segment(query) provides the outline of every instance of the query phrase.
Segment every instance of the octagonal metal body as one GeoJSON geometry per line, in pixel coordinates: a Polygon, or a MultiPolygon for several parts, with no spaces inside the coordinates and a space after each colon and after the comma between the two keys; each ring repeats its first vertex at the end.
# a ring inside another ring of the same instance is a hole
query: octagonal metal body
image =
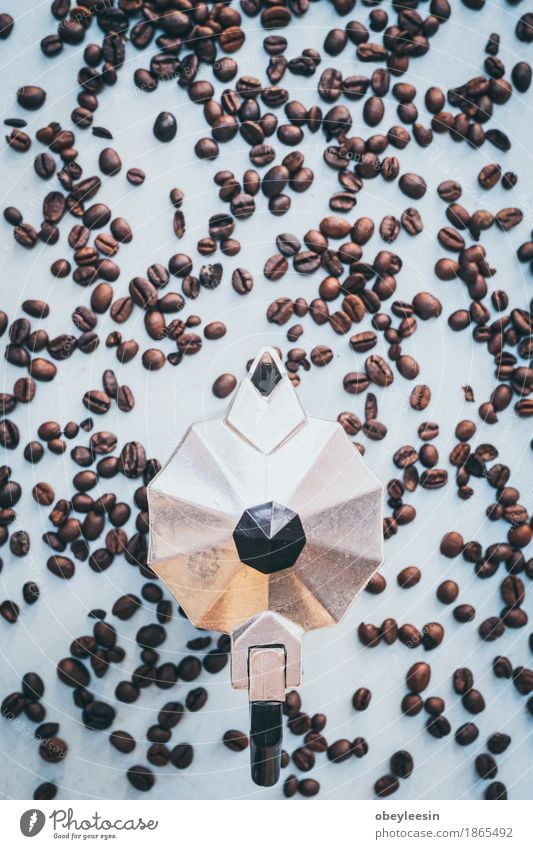
{"type": "Polygon", "coordinates": [[[272,349],[264,349],[256,359],[248,375],[242,382],[224,418],[192,424],[166,465],[148,485],[150,528],[149,562],[152,569],[163,580],[197,627],[231,633],[243,622],[266,610],[281,614],[305,631],[337,623],[383,561],[382,487],[338,423],[306,416],[281,361],[272,349]],[[306,543],[293,566],[266,575],[241,561],[232,533],[246,509],[272,501],[285,506],[301,517],[306,543]],[[264,369],[270,362],[279,372],[281,378],[265,382],[264,369]]]}

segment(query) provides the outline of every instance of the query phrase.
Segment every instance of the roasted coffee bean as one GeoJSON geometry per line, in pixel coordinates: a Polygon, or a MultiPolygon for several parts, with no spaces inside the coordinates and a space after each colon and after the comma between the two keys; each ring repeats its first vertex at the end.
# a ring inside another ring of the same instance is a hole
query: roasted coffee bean
{"type": "Polygon", "coordinates": [[[372,695],[369,689],[363,688],[359,688],[354,694],[352,698],[352,704],[355,710],[359,711],[363,711],[367,709],[370,703],[371,697],[372,695]]]}
{"type": "Polygon", "coordinates": [[[421,573],[417,566],[407,566],[397,575],[397,581],[399,586],[405,589],[415,586],[420,581],[421,573]]]}
{"type": "Polygon", "coordinates": [[[37,800],[51,800],[55,798],[57,794],[57,786],[52,782],[43,782],[34,790],[32,799],[37,800]]]}
{"type": "Polygon", "coordinates": [[[530,64],[524,61],[520,61],[512,68],[511,76],[513,84],[518,91],[522,93],[526,92],[530,87],[532,75],[532,70],[530,64]]]}
{"type": "Polygon", "coordinates": [[[297,777],[293,775],[286,778],[283,784],[283,794],[285,798],[290,798],[294,796],[298,791],[299,783],[297,777]]]}
{"type": "MultiPolygon", "coordinates": [[[[11,133],[6,137],[6,141],[9,147],[14,151],[23,153],[28,151],[31,146],[31,137],[23,131],[18,129],[13,129],[11,133]]],[[[17,238],[16,234],[14,238],[17,238]]]]}
{"type": "Polygon", "coordinates": [[[41,758],[47,763],[52,764],[61,762],[67,755],[68,751],[68,746],[65,741],[57,737],[50,737],[41,740],[38,751],[41,758]]]}
{"type": "Polygon", "coordinates": [[[370,381],[381,387],[387,387],[393,382],[394,377],[390,368],[383,358],[377,355],[372,355],[365,360],[365,371],[370,381]]]}
{"type": "Polygon", "coordinates": [[[458,585],[454,581],[448,580],[440,584],[436,592],[438,600],[445,604],[450,604],[455,601],[459,593],[458,585]]]}
{"type": "Polygon", "coordinates": [[[455,739],[458,744],[462,746],[469,745],[476,740],[479,735],[479,730],[475,724],[476,723],[469,722],[460,726],[455,733],[455,739]]]}
{"type": "Polygon", "coordinates": [[[412,773],[414,768],[414,764],[412,756],[408,751],[401,750],[394,753],[391,757],[390,764],[391,772],[395,775],[402,779],[408,778],[412,773]]]}
{"type": "Polygon", "coordinates": [[[225,732],[223,736],[223,742],[226,747],[235,752],[241,752],[248,748],[249,742],[247,735],[240,731],[231,729],[225,732]]]}
{"type": "Polygon", "coordinates": [[[237,382],[236,376],[226,373],[219,376],[214,382],[212,386],[213,395],[218,398],[225,398],[232,393],[236,386],[237,382]]]}
{"type": "Polygon", "coordinates": [[[361,643],[366,646],[371,647],[377,646],[381,638],[380,630],[376,626],[371,624],[361,623],[358,628],[358,636],[361,643]]]}
{"type": "Polygon", "coordinates": [[[63,683],[71,687],[87,687],[90,681],[90,676],[84,665],[80,661],[73,658],[66,658],[58,662],[57,669],[58,676],[63,683]]]}
{"type": "Polygon", "coordinates": [[[132,735],[125,731],[121,730],[117,730],[112,732],[109,738],[111,745],[120,752],[124,754],[128,754],[134,750],[136,743],[132,735]]]}
{"type": "Polygon", "coordinates": [[[55,494],[51,485],[45,482],[40,482],[35,485],[32,490],[32,496],[37,503],[46,506],[51,505],[55,499],[55,494]]]}
{"type": "Polygon", "coordinates": [[[475,618],[475,609],[470,605],[466,604],[464,605],[460,605],[455,608],[453,612],[454,617],[458,622],[463,623],[471,621],[475,618]]]}
{"type": "Polygon", "coordinates": [[[501,782],[497,781],[491,783],[486,789],[484,793],[484,798],[487,800],[507,800],[508,796],[506,786],[501,782]]]}
{"type": "MultiPolygon", "coordinates": [[[[129,183],[134,186],[139,186],[143,184],[146,178],[145,172],[139,168],[129,168],[126,174],[126,178],[129,183]]],[[[175,231],[177,229],[175,223],[175,231]]],[[[175,235],[178,235],[177,231],[175,235]]]]}
{"type": "Polygon", "coordinates": [[[422,642],[425,650],[428,651],[435,649],[442,642],[444,635],[444,629],[440,623],[433,622],[425,625],[423,631],[423,637],[422,642]]]}
{"type": "Polygon", "coordinates": [[[408,716],[413,716],[418,714],[423,708],[423,700],[418,694],[406,694],[402,700],[401,709],[404,714],[408,716]]]}
{"type": "Polygon", "coordinates": [[[487,747],[492,754],[501,754],[507,749],[511,742],[510,736],[504,733],[496,732],[490,736],[487,742],[487,747]]]}
{"type": "Polygon", "coordinates": [[[202,687],[198,687],[188,692],[186,697],[185,704],[186,708],[191,712],[195,712],[203,708],[207,701],[207,691],[202,687]]]}
{"type": "Polygon", "coordinates": [[[156,119],[153,126],[153,134],[158,141],[167,143],[171,141],[175,138],[177,131],[177,123],[175,117],[169,112],[160,112],[156,119]]]}
{"type": "Polygon", "coordinates": [[[298,782],[298,792],[303,796],[307,798],[313,797],[318,794],[320,790],[320,786],[319,782],[314,779],[304,779],[299,781],[298,782]]]}
{"type": "Polygon", "coordinates": [[[351,741],[345,739],[340,739],[331,744],[327,749],[327,754],[328,760],[336,763],[340,763],[351,758],[353,753],[351,741]]]}
{"type": "Polygon", "coordinates": [[[291,319],[294,311],[293,301],[286,297],[281,297],[271,303],[267,311],[267,318],[269,322],[282,325],[291,319]]]}
{"type": "Polygon", "coordinates": [[[315,766],[315,756],[313,752],[306,747],[299,747],[292,753],[292,759],[297,769],[302,772],[310,771],[315,766]]]}
{"type": "Polygon", "coordinates": [[[232,285],[234,290],[239,294],[244,295],[249,293],[253,287],[253,278],[250,272],[243,268],[236,268],[232,274],[232,285]]]}
{"type": "Polygon", "coordinates": [[[423,197],[427,188],[426,184],[423,178],[418,175],[411,173],[407,173],[401,175],[399,182],[399,186],[402,192],[409,197],[415,199],[419,199],[423,197]]]}
{"type": "Polygon", "coordinates": [[[22,592],[24,600],[27,604],[33,604],[38,600],[40,593],[39,589],[36,583],[32,581],[28,581],[23,585],[22,592]]]}
{"type": "Polygon", "coordinates": [[[104,174],[109,176],[117,174],[121,170],[122,164],[119,154],[112,148],[104,148],[100,153],[98,162],[100,169],[104,174]]]}
{"type": "Polygon", "coordinates": [[[393,775],[387,774],[377,780],[374,785],[374,791],[376,796],[380,797],[384,797],[394,794],[399,788],[399,780],[393,775]]]}
{"type": "Polygon", "coordinates": [[[141,765],[136,765],[129,768],[127,772],[127,778],[131,785],[137,790],[143,792],[149,792],[153,787],[155,783],[155,777],[152,771],[148,768],[141,765]]]}
{"type": "Polygon", "coordinates": [[[410,690],[415,693],[419,693],[426,689],[429,684],[431,676],[431,668],[426,662],[417,662],[408,671],[406,679],[407,685],[410,690]]]}
{"type": "Polygon", "coordinates": [[[448,735],[451,730],[450,724],[447,719],[442,715],[429,717],[426,723],[426,730],[434,737],[439,739],[448,735]]]}
{"type": "Polygon", "coordinates": [[[47,567],[50,572],[59,578],[68,579],[72,578],[75,570],[74,564],[69,558],[57,555],[50,557],[47,561],[47,567]]]}
{"type": "Polygon", "coordinates": [[[475,760],[475,768],[480,778],[485,779],[493,779],[497,775],[498,769],[495,759],[489,753],[480,753],[475,760]]]}
{"type": "Polygon", "coordinates": [[[98,390],[91,390],[86,392],[82,400],[85,407],[92,413],[100,414],[104,414],[110,409],[111,399],[106,394],[105,392],[98,390]]]}
{"type": "Polygon", "coordinates": [[[398,630],[398,637],[403,644],[412,649],[417,648],[422,642],[422,635],[416,627],[408,623],[401,626],[398,630]]]}

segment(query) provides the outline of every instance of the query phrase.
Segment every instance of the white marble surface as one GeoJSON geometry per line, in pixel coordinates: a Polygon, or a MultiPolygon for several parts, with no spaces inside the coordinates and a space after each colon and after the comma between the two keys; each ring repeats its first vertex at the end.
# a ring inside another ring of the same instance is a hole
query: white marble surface
{"type": "MultiPolygon", "coordinates": [[[[327,738],[366,736],[371,751],[364,759],[333,766],[321,755],[311,775],[320,781],[324,798],[372,798],[373,782],[387,770],[390,753],[404,747],[414,754],[415,770],[394,799],[480,798],[484,787],[473,769],[474,758],[494,730],[512,734],[512,745],[497,762],[511,799],[532,797],[531,718],[513,684],[493,678],[490,660],[502,652],[516,665],[531,663],[526,628],[507,632],[496,644],[481,643],[476,631],[480,620],[501,610],[498,579],[475,579],[471,564],[442,558],[438,550],[441,535],[452,528],[485,545],[503,539],[507,526],[487,522],[484,511],[493,493],[483,480],[474,482],[475,496],[468,502],[459,501],[452,485],[435,492],[417,491],[410,499],[418,518],[385,544],[387,589],[380,597],[364,593],[339,627],[305,637],[304,710],[328,713],[327,738]],[[443,696],[452,729],[471,719],[450,685],[454,668],[469,665],[488,706],[475,720],[481,732],[476,744],[463,749],[450,737],[437,741],[424,730],[425,713],[408,720],[399,711],[408,665],[427,655],[399,645],[364,650],[354,634],[360,621],[381,622],[387,615],[419,626],[438,619],[447,631],[441,648],[427,656],[434,673],[427,694],[443,696]],[[444,577],[459,582],[459,601],[477,607],[476,621],[459,627],[434,592],[444,577]],[[422,581],[410,591],[398,589],[395,574],[411,563],[423,569],[422,581]],[[351,693],[362,685],[374,693],[369,710],[356,715],[351,707],[351,693]]],[[[478,422],[477,442],[495,442],[525,505],[531,503],[530,424],[507,410],[496,427],[481,426],[476,405],[464,402],[461,385],[471,383],[478,403],[486,400],[495,382],[490,356],[467,332],[452,334],[444,317],[469,303],[462,283],[436,281],[432,265],[443,254],[434,237],[447,220],[434,188],[441,180],[452,176],[464,183],[463,205],[496,210],[514,204],[524,209],[524,222],[507,235],[493,228],[483,239],[490,261],[499,271],[488,286],[506,289],[514,306],[527,306],[529,270],[515,261],[515,250],[531,231],[531,97],[515,94],[505,106],[496,107],[491,126],[507,128],[514,145],[506,156],[487,144],[478,152],[439,136],[427,151],[412,143],[399,155],[402,171],[413,170],[426,178],[430,189],[418,205],[426,228],[415,240],[402,233],[394,246],[404,261],[395,297],[408,300],[419,290],[432,290],[443,302],[442,320],[423,323],[403,347],[421,360],[420,381],[430,385],[433,397],[427,413],[415,413],[407,404],[411,385],[398,376],[392,386],[378,393],[380,418],[389,428],[385,442],[366,442],[368,464],[385,482],[396,473],[391,454],[403,443],[418,444],[417,427],[426,418],[441,424],[437,447],[446,468],[456,422],[467,416],[478,422]],[[475,176],[491,160],[519,173],[516,191],[479,192],[475,176]]],[[[123,591],[139,592],[143,582],[136,570],[119,557],[107,572],[98,575],[79,562],[74,580],[62,583],[44,568],[48,551],[39,538],[48,527],[47,510],[37,510],[29,490],[38,479],[52,482],[58,496],[68,496],[76,468],[68,456],[47,455],[37,467],[29,466],[18,451],[7,458],[24,490],[15,526],[30,531],[32,548],[25,560],[12,559],[4,547],[0,597],[19,601],[23,582],[37,579],[43,595],[33,608],[22,604],[22,617],[14,627],[0,620],[0,695],[19,688],[22,674],[33,669],[45,678],[47,719],[58,721],[71,750],[62,766],[47,766],[39,757],[28,721],[0,722],[0,797],[29,798],[40,780],[57,781],[61,798],[138,798],[124,777],[127,766],[144,762],[145,732],[166,698],[184,698],[188,687],[181,683],[173,691],[145,690],[136,705],[117,704],[116,728],[126,728],[139,739],[135,753],[120,757],[109,745],[108,734],[86,731],[68,690],[58,680],[54,668],[74,637],[91,631],[86,612],[97,605],[108,610],[123,591]]],[[[301,235],[327,212],[327,195],[337,187],[335,174],[322,163],[323,136],[308,134],[302,149],[316,176],[310,192],[292,196],[292,210],[282,219],[271,218],[260,198],[256,214],[236,228],[244,249],[237,258],[225,260],[224,283],[214,292],[206,292],[184,312],[227,322],[228,334],[182,365],[151,374],[141,368],[140,357],[122,368],[102,345],[95,355],[74,354],[51,385],[39,384],[35,402],[14,412],[24,445],[44,419],[81,420],[86,413],[80,401],[85,390],[99,387],[103,367],[114,366],[120,382],[133,387],[136,409],[126,416],[113,408],[96,426],[145,443],[148,455],[165,459],[191,421],[222,413],[225,404],[211,395],[212,380],[224,370],[243,375],[244,362],[264,344],[278,343],[287,351],[286,331],[265,322],[266,305],[277,295],[315,297],[317,281],[290,272],[277,284],[262,277],[263,261],[275,251],[274,234],[287,230],[301,235]],[[238,264],[254,272],[253,294],[241,299],[231,289],[230,273],[238,264]]],[[[103,94],[95,123],[110,128],[124,165],[121,175],[106,180],[99,197],[131,222],[135,239],[118,254],[122,273],[113,290],[124,295],[131,278],[181,249],[200,261],[195,249],[210,213],[225,209],[210,178],[219,168],[232,168],[239,177],[247,164],[247,152],[236,137],[214,164],[195,160],[193,146],[206,132],[201,112],[174,83],[165,83],[149,97],[132,86],[133,69],[147,65],[151,52],[129,51],[117,85],[103,94]],[[150,131],[156,114],[164,108],[176,113],[178,138],[170,145],[158,144],[150,131]],[[168,189],[177,185],[184,189],[187,232],[180,244],[174,237],[168,189]],[[143,167],[148,177],[142,189],[129,186],[124,173],[131,166],[143,167]]],[[[203,672],[197,683],[207,686],[210,696],[205,710],[187,716],[174,732],[172,743],[191,742],[196,756],[189,770],[159,769],[152,796],[159,798],[280,798],[282,789],[258,790],[248,780],[248,753],[232,754],[219,742],[225,729],[247,727],[247,707],[243,695],[230,689],[228,669],[214,678],[203,672]]],[[[75,79],[83,48],[68,48],[55,61],[42,58],[37,41],[55,28],[47,2],[4,0],[1,8],[18,18],[13,36],[0,44],[1,116],[24,115],[32,131],[57,118],[67,127],[77,92],[75,79]],[[23,114],[12,97],[19,84],[41,83],[49,91],[44,109],[23,114]]],[[[483,15],[476,15],[454,0],[453,18],[432,41],[430,55],[412,62],[407,79],[423,90],[434,82],[446,89],[480,73],[489,32],[502,34],[501,57],[508,69],[532,50],[513,37],[514,18],[526,9],[501,2],[487,3],[483,15]]],[[[43,298],[51,304],[47,332],[74,331],[69,314],[90,295],[70,280],[54,280],[48,271],[52,259],[69,255],[66,220],[60,244],[26,252],[14,245],[8,225],[0,226],[1,307],[14,319],[25,297],[43,298]]],[[[345,395],[341,376],[363,364],[348,348],[348,340],[305,319],[304,348],[329,342],[337,354],[329,367],[302,374],[301,397],[310,414],[332,418],[345,408],[362,413],[364,398],[345,395]]],[[[39,144],[25,157],[1,147],[1,204],[21,207],[27,219],[39,225],[42,196],[51,187],[34,176],[32,163],[39,144]]],[[[91,683],[92,691],[112,702],[115,685],[136,666],[135,630],[155,617],[149,604],[126,624],[112,618],[127,654],[124,666],[91,683]]],[[[326,32],[336,23],[329,3],[321,0],[299,24],[286,31],[289,58],[311,44],[320,49],[326,32]]],[[[351,216],[398,214],[411,203],[398,188],[379,179],[366,183],[351,216]]],[[[247,45],[237,56],[242,73],[262,77],[266,61],[257,20],[245,19],[247,45]]],[[[179,617],[169,627],[162,658],[178,661],[194,629],[179,617]]],[[[76,141],[85,174],[97,173],[97,156],[107,142],[80,131],[76,141]]],[[[307,105],[316,102],[317,75],[309,80],[287,74],[284,84],[307,105]]],[[[322,60],[349,73],[371,73],[372,66],[356,63],[351,45],[338,58],[322,60]]],[[[137,336],[149,348],[139,308],[121,330],[125,339],[137,336]]],[[[101,489],[132,493],[138,482],[116,478],[101,489]]],[[[10,366],[3,372],[2,391],[9,391],[20,372],[10,366]]],[[[385,129],[396,123],[396,101],[386,98],[385,129]]],[[[96,327],[102,341],[115,325],[104,315],[96,327]]],[[[382,244],[376,234],[363,255],[371,260],[382,244]]],[[[361,105],[350,104],[357,134],[361,105]]],[[[357,4],[357,17],[366,22],[368,10],[357,4]]],[[[88,39],[98,41],[102,34],[93,26],[88,39]]],[[[422,124],[429,118],[418,96],[422,124]]],[[[288,746],[300,742],[288,732],[288,746]]]]}

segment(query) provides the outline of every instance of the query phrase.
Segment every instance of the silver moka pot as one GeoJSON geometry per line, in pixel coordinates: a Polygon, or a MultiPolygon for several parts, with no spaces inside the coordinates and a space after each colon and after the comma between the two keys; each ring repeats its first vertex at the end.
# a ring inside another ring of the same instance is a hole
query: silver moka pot
{"type": "Polygon", "coordinates": [[[304,632],[338,623],[357,594],[362,590],[383,560],[382,519],[382,488],[338,423],[308,417],[275,350],[267,348],[260,352],[246,377],[242,381],[224,417],[192,424],[165,466],[148,485],[150,525],[149,563],[152,569],[169,588],[196,627],[231,634],[231,675],[233,687],[248,690],[250,705],[251,774],[255,783],[267,787],[278,781],[282,739],[282,709],[286,690],[301,683],[301,639],[304,632]]]}

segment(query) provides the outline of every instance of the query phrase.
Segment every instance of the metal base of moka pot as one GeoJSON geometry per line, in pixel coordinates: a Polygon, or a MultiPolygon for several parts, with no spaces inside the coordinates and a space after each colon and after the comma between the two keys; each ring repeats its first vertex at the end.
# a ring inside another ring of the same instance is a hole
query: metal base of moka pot
{"type": "Polygon", "coordinates": [[[250,705],[251,774],[256,784],[270,787],[279,779],[284,693],[301,683],[301,637],[307,631],[337,623],[382,562],[382,488],[338,423],[307,416],[275,350],[263,348],[237,390],[224,418],[192,424],[170,459],[148,486],[150,525],[149,565],[173,593],[195,626],[231,634],[231,677],[233,687],[248,690],[250,705]]]}

